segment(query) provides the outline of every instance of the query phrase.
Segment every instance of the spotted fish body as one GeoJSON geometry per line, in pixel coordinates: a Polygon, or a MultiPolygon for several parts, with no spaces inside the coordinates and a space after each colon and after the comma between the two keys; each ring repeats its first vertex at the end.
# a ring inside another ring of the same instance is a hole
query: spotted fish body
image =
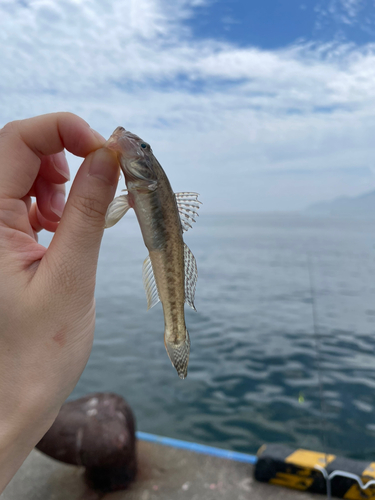
{"type": "Polygon", "coordinates": [[[143,278],[149,309],[161,300],[163,308],[165,325],[164,342],[168,355],[180,378],[186,378],[190,349],[190,338],[185,324],[184,303],[186,302],[194,309],[194,297],[197,278],[197,269],[194,256],[183,240],[183,231],[190,227],[200,203],[196,193],[174,193],[167,177],[148,144],[138,137],[118,126],[105,146],[116,151],[125,179],[128,193],[117,198],[110,204],[106,217],[106,228],[114,225],[130,208],[134,209],[140,226],[144,241],[149,253],[143,265],[143,278]]]}

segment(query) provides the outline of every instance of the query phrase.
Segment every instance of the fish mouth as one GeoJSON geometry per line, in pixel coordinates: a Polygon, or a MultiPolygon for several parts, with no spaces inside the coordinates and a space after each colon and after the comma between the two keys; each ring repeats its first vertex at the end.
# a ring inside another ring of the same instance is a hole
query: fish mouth
{"type": "Polygon", "coordinates": [[[119,153],[126,159],[137,159],[142,158],[145,156],[144,152],[140,146],[143,140],[136,135],[128,131],[124,127],[118,126],[114,131],[111,136],[106,142],[104,146],[110,149],[119,153]]]}

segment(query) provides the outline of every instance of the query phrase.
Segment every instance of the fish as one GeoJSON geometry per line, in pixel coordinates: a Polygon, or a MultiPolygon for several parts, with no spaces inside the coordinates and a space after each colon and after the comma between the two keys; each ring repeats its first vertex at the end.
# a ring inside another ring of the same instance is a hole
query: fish
{"type": "Polygon", "coordinates": [[[109,206],[106,214],[105,227],[111,227],[119,221],[130,208],[134,209],[141,231],[145,245],[149,253],[143,264],[143,281],[147,298],[148,311],[160,301],[163,307],[164,319],[164,344],[171,362],[181,379],[186,378],[190,352],[190,337],[185,323],[184,306],[185,302],[196,311],[194,301],[198,272],[195,257],[183,240],[183,232],[191,228],[199,209],[198,193],[192,192],[174,193],[167,176],[155,156],[149,144],[136,135],[118,126],[104,146],[115,152],[125,179],[126,187],[125,194],[114,199],[109,206]]]}

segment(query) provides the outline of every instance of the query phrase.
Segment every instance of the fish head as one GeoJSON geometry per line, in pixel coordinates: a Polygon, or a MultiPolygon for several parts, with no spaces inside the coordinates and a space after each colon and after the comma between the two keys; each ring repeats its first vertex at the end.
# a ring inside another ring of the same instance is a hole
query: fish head
{"type": "Polygon", "coordinates": [[[139,184],[156,182],[156,174],[154,170],[154,156],[150,145],[134,134],[126,130],[122,127],[117,127],[104,146],[116,152],[120,163],[121,168],[125,176],[126,181],[139,184]]]}

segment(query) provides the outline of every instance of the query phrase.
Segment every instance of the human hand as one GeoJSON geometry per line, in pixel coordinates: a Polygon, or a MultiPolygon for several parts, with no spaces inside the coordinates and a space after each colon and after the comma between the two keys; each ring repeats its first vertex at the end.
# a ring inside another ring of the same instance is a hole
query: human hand
{"type": "Polygon", "coordinates": [[[115,193],[119,173],[117,159],[109,150],[100,148],[106,141],[78,116],[68,113],[56,113],[10,123],[0,130],[0,493],[31,450],[52,424],[62,404],[74,387],[88,359],[92,346],[95,318],[94,288],[98,254],[104,226],[106,210],[115,193]],[[64,209],[64,184],[70,175],[64,152],[64,148],[77,156],[86,157],[74,180],[68,200],[64,209]],[[37,243],[36,233],[43,228],[56,232],[48,249],[37,243]],[[36,196],[37,204],[32,206],[30,196],[36,196]]]}

